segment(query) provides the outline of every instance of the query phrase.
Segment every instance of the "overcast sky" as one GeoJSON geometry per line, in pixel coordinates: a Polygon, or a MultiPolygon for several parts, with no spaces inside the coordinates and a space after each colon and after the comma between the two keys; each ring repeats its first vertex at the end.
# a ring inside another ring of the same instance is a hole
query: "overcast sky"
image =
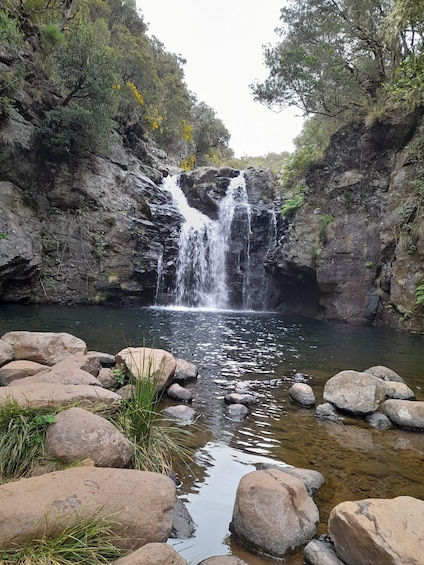
{"type": "Polygon", "coordinates": [[[187,87],[202,101],[214,109],[231,134],[230,145],[237,157],[245,155],[254,156],[265,155],[269,152],[293,151],[292,139],[301,131],[302,121],[299,109],[289,109],[277,113],[254,101],[249,86],[257,80],[263,81],[268,74],[263,62],[263,44],[276,43],[278,38],[274,31],[279,24],[279,16],[284,0],[136,0],[149,28],[149,35],[155,35],[165,46],[166,50],[181,56],[188,61],[184,66],[187,87]]]}

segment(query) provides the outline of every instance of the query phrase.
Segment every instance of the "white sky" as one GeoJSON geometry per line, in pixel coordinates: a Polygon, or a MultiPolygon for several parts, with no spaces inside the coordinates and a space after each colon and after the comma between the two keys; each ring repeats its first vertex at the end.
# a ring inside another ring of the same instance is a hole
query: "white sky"
{"type": "Polygon", "coordinates": [[[269,152],[293,151],[292,139],[300,132],[303,121],[298,110],[294,108],[277,113],[254,101],[249,86],[257,80],[263,81],[269,75],[263,61],[263,44],[276,43],[278,38],[274,31],[279,24],[279,13],[285,0],[136,0],[149,28],[148,33],[157,37],[165,46],[166,50],[182,56],[188,62],[184,65],[186,85],[199,99],[214,109],[231,134],[230,146],[235,152],[236,157],[265,155],[269,152]]]}

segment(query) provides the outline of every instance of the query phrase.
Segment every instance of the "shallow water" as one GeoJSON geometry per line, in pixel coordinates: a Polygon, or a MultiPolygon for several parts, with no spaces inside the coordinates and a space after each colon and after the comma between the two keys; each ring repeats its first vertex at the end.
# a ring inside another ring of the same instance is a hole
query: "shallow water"
{"type": "MultiPolygon", "coordinates": [[[[408,335],[388,330],[326,323],[282,316],[277,313],[185,311],[164,309],[84,307],[26,306],[0,305],[0,335],[10,330],[66,331],[84,339],[90,348],[116,354],[122,347],[143,345],[160,347],[199,366],[199,379],[187,385],[194,395],[193,407],[198,412],[201,428],[193,441],[197,449],[195,463],[181,473],[183,485],[179,492],[197,525],[196,536],[188,540],[170,541],[188,562],[194,564],[208,556],[229,553],[240,556],[250,565],[264,565],[275,561],[249,554],[237,546],[228,531],[237,486],[241,476],[267,462],[316,469],[324,475],[325,482],[315,499],[320,511],[319,533],[325,532],[329,512],[338,502],[372,497],[392,498],[403,494],[424,498],[424,434],[396,430],[376,431],[360,420],[349,419],[349,426],[317,421],[312,410],[301,409],[289,403],[288,392],[296,372],[305,374],[320,403],[324,381],[342,369],[363,370],[374,365],[386,365],[399,373],[413,390],[419,400],[424,400],[424,336],[408,335]],[[227,418],[223,397],[240,381],[259,398],[244,422],[235,422],[227,418]]],[[[284,560],[289,565],[302,564],[301,553],[284,560]]]]}

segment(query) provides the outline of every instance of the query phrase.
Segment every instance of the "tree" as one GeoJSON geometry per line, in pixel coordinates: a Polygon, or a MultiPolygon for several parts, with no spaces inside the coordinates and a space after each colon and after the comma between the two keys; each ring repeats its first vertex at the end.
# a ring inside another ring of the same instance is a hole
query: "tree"
{"type": "Polygon", "coordinates": [[[274,47],[268,46],[264,50],[266,64],[271,72],[264,83],[257,83],[252,87],[255,98],[269,106],[283,107],[293,105],[300,107],[305,114],[316,113],[333,116],[374,101],[381,86],[392,79],[398,61],[392,45],[387,42],[387,17],[393,5],[393,0],[306,0],[300,3],[292,0],[281,11],[282,26],[276,31],[283,40],[274,47]]]}
{"type": "Polygon", "coordinates": [[[191,114],[191,121],[193,129],[193,139],[196,165],[201,166],[209,164],[211,160],[218,160],[222,157],[228,157],[232,156],[232,152],[228,147],[230,136],[229,132],[221,120],[217,118],[214,110],[204,103],[201,102],[193,107],[191,114]]]}

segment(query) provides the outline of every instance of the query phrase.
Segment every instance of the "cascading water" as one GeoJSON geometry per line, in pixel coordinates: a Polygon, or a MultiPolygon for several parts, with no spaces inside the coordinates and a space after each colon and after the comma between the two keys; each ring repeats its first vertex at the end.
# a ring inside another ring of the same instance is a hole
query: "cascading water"
{"type": "Polygon", "coordinates": [[[178,184],[178,176],[169,176],[164,179],[163,187],[171,193],[177,207],[183,218],[179,241],[179,249],[176,268],[175,302],[177,306],[223,309],[229,307],[229,291],[227,283],[227,262],[234,217],[236,209],[239,221],[243,226],[243,244],[238,250],[239,270],[243,277],[243,308],[249,308],[250,252],[250,207],[248,202],[244,174],[240,173],[238,177],[231,179],[225,196],[219,204],[218,220],[214,221],[189,205],[185,196],[178,184]],[[242,273],[240,258],[243,254],[245,265],[242,273]],[[245,217],[241,223],[239,219],[245,217]]]}

